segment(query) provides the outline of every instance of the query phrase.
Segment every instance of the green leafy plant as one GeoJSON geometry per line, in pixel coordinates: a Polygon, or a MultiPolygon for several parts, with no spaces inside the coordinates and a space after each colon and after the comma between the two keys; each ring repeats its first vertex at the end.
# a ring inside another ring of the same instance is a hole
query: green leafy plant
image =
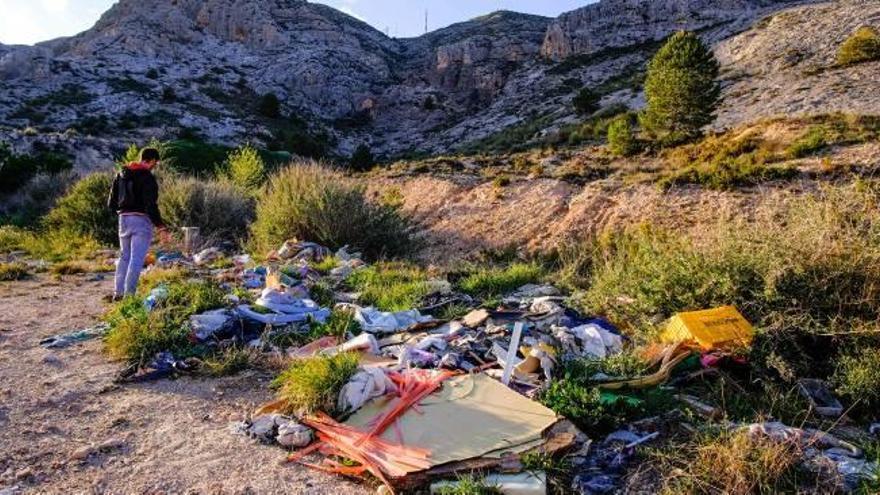
{"type": "Polygon", "coordinates": [[[437,495],[500,495],[504,493],[498,487],[490,485],[484,479],[475,477],[470,475],[461,476],[454,482],[440,487],[437,491],[437,495]]]}
{"type": "Polygon", "coordinates": [[[801,158],[814,154],[822,150],[828,146],[825,128],[821,126],[814,126],[807,131],[807,133],[802,136],[789,146],[785,154],[790,158],[794,159],[801,158]]]}
{"type": "Polygon", "coordinates": [[[836,360],[836,369],[832,379],[836,386],[836,391],[849,398],[852,402],[857,403],[860,409],[866,411],[876,411],[880,406],[880,348],[873,348],[868,347],[845,353],[836,360]]]}
{"type": "Polygon", "coordinates": [[[248,227],[255,216],[255,203],[251,194],[225,181],[171,175],[162,177],[160,186],[159,207],[164,220],[168,226],[175,228],[186,227],[199,227],[200,236],[210,241],[240,240],[246,236],[248,227]]]}
{"type": "Polygon", "coordinates": [[[124,360],[133,364],[141,364],[152,358],[157,352],[170,351],[178,358],[187,357],[197,354],[197,350],[191,341],[188,320],[190,316],[225,306],[225,293],[214,282],[198,281],[173,282],[167,285],[167,296],[159,301],[153,311],[148,311],[139,297],[131,296],[113,306],[103,319],[111,326],[105,338],[105,348],[112,358],[124,360]]]}
{"type": "Polygon", "coordinates": [[[22,263],[4,263],[0,263],[0,281],[11,281],[22,280],[30,275],[29,271],[26,265],[22,263]]]}

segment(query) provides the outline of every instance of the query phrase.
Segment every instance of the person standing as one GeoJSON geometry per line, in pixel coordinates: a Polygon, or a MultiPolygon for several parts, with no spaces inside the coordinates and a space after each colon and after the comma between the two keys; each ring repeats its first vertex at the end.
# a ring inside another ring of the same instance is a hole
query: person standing
{"type": "Polygon", "coordinates": [[[144,148],[140,154],[140,161],[127,164],[117,174],[113,182],[108,201],[108,207],[119,214],[118,228],[120,247],[120,254],[115,273],[115,291],[112,299],[116,300],[135,293],[140,274],[153,237],[155,227],[161,234],[165,229],[158,206],[159,187],[152,171],[158,164],[160,159],[159,151],[154,148],[144,148]]]}

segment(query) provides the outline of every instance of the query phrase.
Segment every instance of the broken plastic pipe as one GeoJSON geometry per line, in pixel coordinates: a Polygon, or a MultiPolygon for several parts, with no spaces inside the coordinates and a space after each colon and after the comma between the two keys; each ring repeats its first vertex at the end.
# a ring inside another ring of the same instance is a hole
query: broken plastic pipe
{"type": "Polygon", "coordinates": [[[513,335],[510,343],[505,361],[505,365],[501,381],[505,385],[509,385],[515,362],[517,350],[519,347],[523,326],[523,322],[515,322],[513,335]]]}

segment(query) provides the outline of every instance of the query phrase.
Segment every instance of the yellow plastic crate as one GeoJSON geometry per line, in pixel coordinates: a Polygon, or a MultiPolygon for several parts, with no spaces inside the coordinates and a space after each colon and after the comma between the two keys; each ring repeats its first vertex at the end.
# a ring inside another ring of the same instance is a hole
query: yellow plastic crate
{"type": "Polygon", "coordinates": [[[721,348],[744,347],[750,346],[754,336],[754,328],[732,305],[707,310],[679,313],[672,317],[661,336],[663,342],[693,341],[705,350],[721,348]]]}

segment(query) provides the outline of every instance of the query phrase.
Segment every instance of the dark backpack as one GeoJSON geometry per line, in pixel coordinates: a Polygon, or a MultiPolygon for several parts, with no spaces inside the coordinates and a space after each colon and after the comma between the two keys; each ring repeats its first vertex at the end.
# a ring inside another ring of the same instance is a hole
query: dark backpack
{"type": "Polygon", "coordinates": [[[122,210],[136,209],[140,206],[135,193],[135,187],[133,178],[128,174],[120,172],[117,177],[117,209],[122,210]]]}

